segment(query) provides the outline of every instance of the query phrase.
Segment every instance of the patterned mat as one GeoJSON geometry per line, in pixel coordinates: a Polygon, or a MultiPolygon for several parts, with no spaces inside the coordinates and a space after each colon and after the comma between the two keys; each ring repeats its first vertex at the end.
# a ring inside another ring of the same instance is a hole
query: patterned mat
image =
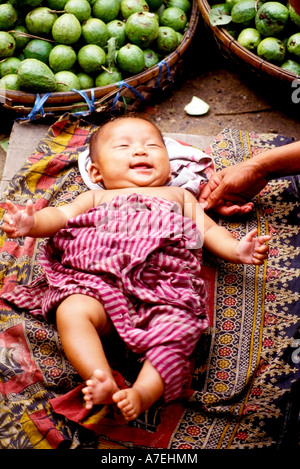
{"type": "MultiPolygon", "coordinates": [[[[113,406],[100,406],[89,413],[81,405],[81,380],[64,355],[55,325],[44,321],[37,311],[14,310],[2,301],[0,305],[0,448],[143,448],[196,449],[277,448],[297,444],[297,418],[300,410],[294,397],[299,390],[300,339],[299,334],[299,254],[300,248],[299,219],[299,177],[280,179],[269,184],[255,201],[255,210],[248,218],[231,220],[220,219],[219,223],[242,236],[249,228],[258,227],[259,233],[272,233],[269,261],[262,267],[236,265],[214,259],[205,251],[203,274],[208,284],[211,327],[201,340],[194,355],[194,371],[191,377],[191,393],[186,399],[166,406],[156,406],[128,425],[122,422],[113,406]]],[[[95,127],[91,124],[67,115],[55,123],[24,166],[17,174],[0,201],[0,216],[4,214],[6,197],[23,206],[29,198],[33,198],[39,207],[62,204],[86,189],[81,179],[77,165],[78,153],[85,149],[95,127]]],[[[1,273],[0,278],[2,291],[12,290],[17,283],[27,283],[40,274],[40,266],[35,260],[43,240],[23,239],[9,241],[1,231],[0,244],[1,273]]],[[[257,152],[288,143],[290,139],[272,134],[254,134],[226,128],[213,142],[207,152],[214,156],[217,167],[226,166],[250,157],[257,152]]],[[[137,360],[118,342],[107,350],[121,387],[132,380],[137,372],[137,360]]]]}

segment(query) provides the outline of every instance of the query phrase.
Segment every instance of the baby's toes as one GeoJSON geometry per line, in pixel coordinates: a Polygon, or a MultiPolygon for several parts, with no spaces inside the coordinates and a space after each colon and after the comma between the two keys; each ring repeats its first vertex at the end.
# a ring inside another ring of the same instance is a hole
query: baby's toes
{"type": "Polygon", "coordinates": [[[119,406],[120,405],[124,405],[124,401],[128,401],[126,393],[124,390],[123,390],[116,392],[112,397],[114,402],[119,406]]]}

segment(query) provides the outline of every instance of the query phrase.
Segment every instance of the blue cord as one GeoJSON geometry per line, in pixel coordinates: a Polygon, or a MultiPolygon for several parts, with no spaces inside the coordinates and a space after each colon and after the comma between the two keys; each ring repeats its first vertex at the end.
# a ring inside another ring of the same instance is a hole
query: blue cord
{"type": "Polygon", "coordinates": [[[145,98],[134,88],[130,85],[124,81],[123,80],[117,83],[119,84],[119,89],[114,99],[111,111],[114,111],[115,108],[118,100],[119,100],[120,92],[123,86],[124,86],[133,92],[137,97],[143,101],[145,101],[145,98]]]}
{"type": "Polygon", "coordinates": [[[29,113],[27,117],[25,117],[17,118],[16,121],[21,120],[27,120],[34,121],[38,112],[41,112],[42,118],[45,114],[43,107],[43,106],[46,101],[51,94],[52,93],[47,93],[42,96],[41,98],[39,94],[36,95],[36,99],[33,107],[30,113],[29,113]]]}
{"type": "Polygon", "coordinates": [[[81,90],[72,89],[72,91],[74,91],[80,94],[85,100],[88,105],[89,109],[89,111],[79,111],[74,113],[75,116],[84,115],[88,115],[86,114],[92,113],[96,110],[95,101],[95,97],[94,88],[92,88],[91,91],[91,99],[89,99],[89,98],[85,92],[81,90]]]}
{"type": "Polygon", "coordinates": [[[164,65],[165,66],[168,73],[169,78],[172,83],[173,81],[173,79],[171,74],[170,69],[168,65],[165,60],[163,60],[157,64],[159,68],[159,72],[157,78],[155,86],[155,88],[158,88],[162,72],[163,68],[162,66],[164,65]]]}

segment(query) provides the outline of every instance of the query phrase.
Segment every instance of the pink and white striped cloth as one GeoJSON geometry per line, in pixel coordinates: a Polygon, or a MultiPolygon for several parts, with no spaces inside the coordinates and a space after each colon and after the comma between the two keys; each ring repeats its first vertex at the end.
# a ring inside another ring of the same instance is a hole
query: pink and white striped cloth
{"type": "Polygon", "coordinates": [[[67,297],[73,294],[82,294],[94,297],[101,302],[120,336],[131,350],[148,358],[163,378],[165,385],[164,397],[167,402],[180,396],[186,388],[190,377],[190,357],[202,332],[208,327],[208,317],[205,306],[206,296],[204,281],[200,278],[201,262],[201,236],[193,221],[184,217],[178,204],[164,199],[133,194],[128,196],[117,196],[111,202],[102,204],[70,220],[65,228],[52,237],[41,254],[40,260],[45,274],[29,285],[20,285],[13,292],[7,293],[2,297],[18,306],[36,312],[40,307],[45,318],[67,297]]]}

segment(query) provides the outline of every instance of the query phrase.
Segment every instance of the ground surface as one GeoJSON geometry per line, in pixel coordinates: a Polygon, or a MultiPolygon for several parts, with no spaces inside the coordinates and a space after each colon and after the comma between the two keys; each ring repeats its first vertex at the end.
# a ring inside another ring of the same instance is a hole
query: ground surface
{"type": "Polygon", "coordinates": [[[267,77],[263,79],[251,71],[247,64],[243,67],[224,56],[216,44],[213,35],[200,20],[195,38],[185,57],[183,75],[168,98],[150,110],[162,131],[209,135],[215,135],[225,127],[232,127],[249,131],[278,133],[300,139],[300,104],[293,103],[292,96],[298,98],[297,88],[292,88],[291,84],[285,85],[276,80],[272,81],[267,77]],[[189,116],[185,113],[184,108],[194,95],[206,101],[210,106],[209,112],[205,115],[197,117],[189,116]]]}
{"type": "MultiPolygon", "coordinates": [[[[243,67],[225,57],[216,44],[212,33],[206,27],[200,17],[197,31],[191,45],[184,56],[184,61],[181,72],[173,88],[169,89],[160,102],[150,103],[137,114],[146,116],[158,124],[163,132],[173,132],[212,136],[216,135],[226,127],[231,127],[243,130],[264,133],[270,132],[300,139],[300,104],[292,103],[292,96],[298,90],[275,80],[263,79],[251,71],[247,66],[243,67]],[[207,102],[211,106],[209,111],[206,115],[196,117],[187,115],[183,108],[190,101],[194,95],[207,102]]],[[[4,139],[10,135],[15,116],[0,108],[1,127],[0,132],[0,141],[4,139]]],[[[5,161],[5,152],[0,146],[0,175],[5,161]]]]}

